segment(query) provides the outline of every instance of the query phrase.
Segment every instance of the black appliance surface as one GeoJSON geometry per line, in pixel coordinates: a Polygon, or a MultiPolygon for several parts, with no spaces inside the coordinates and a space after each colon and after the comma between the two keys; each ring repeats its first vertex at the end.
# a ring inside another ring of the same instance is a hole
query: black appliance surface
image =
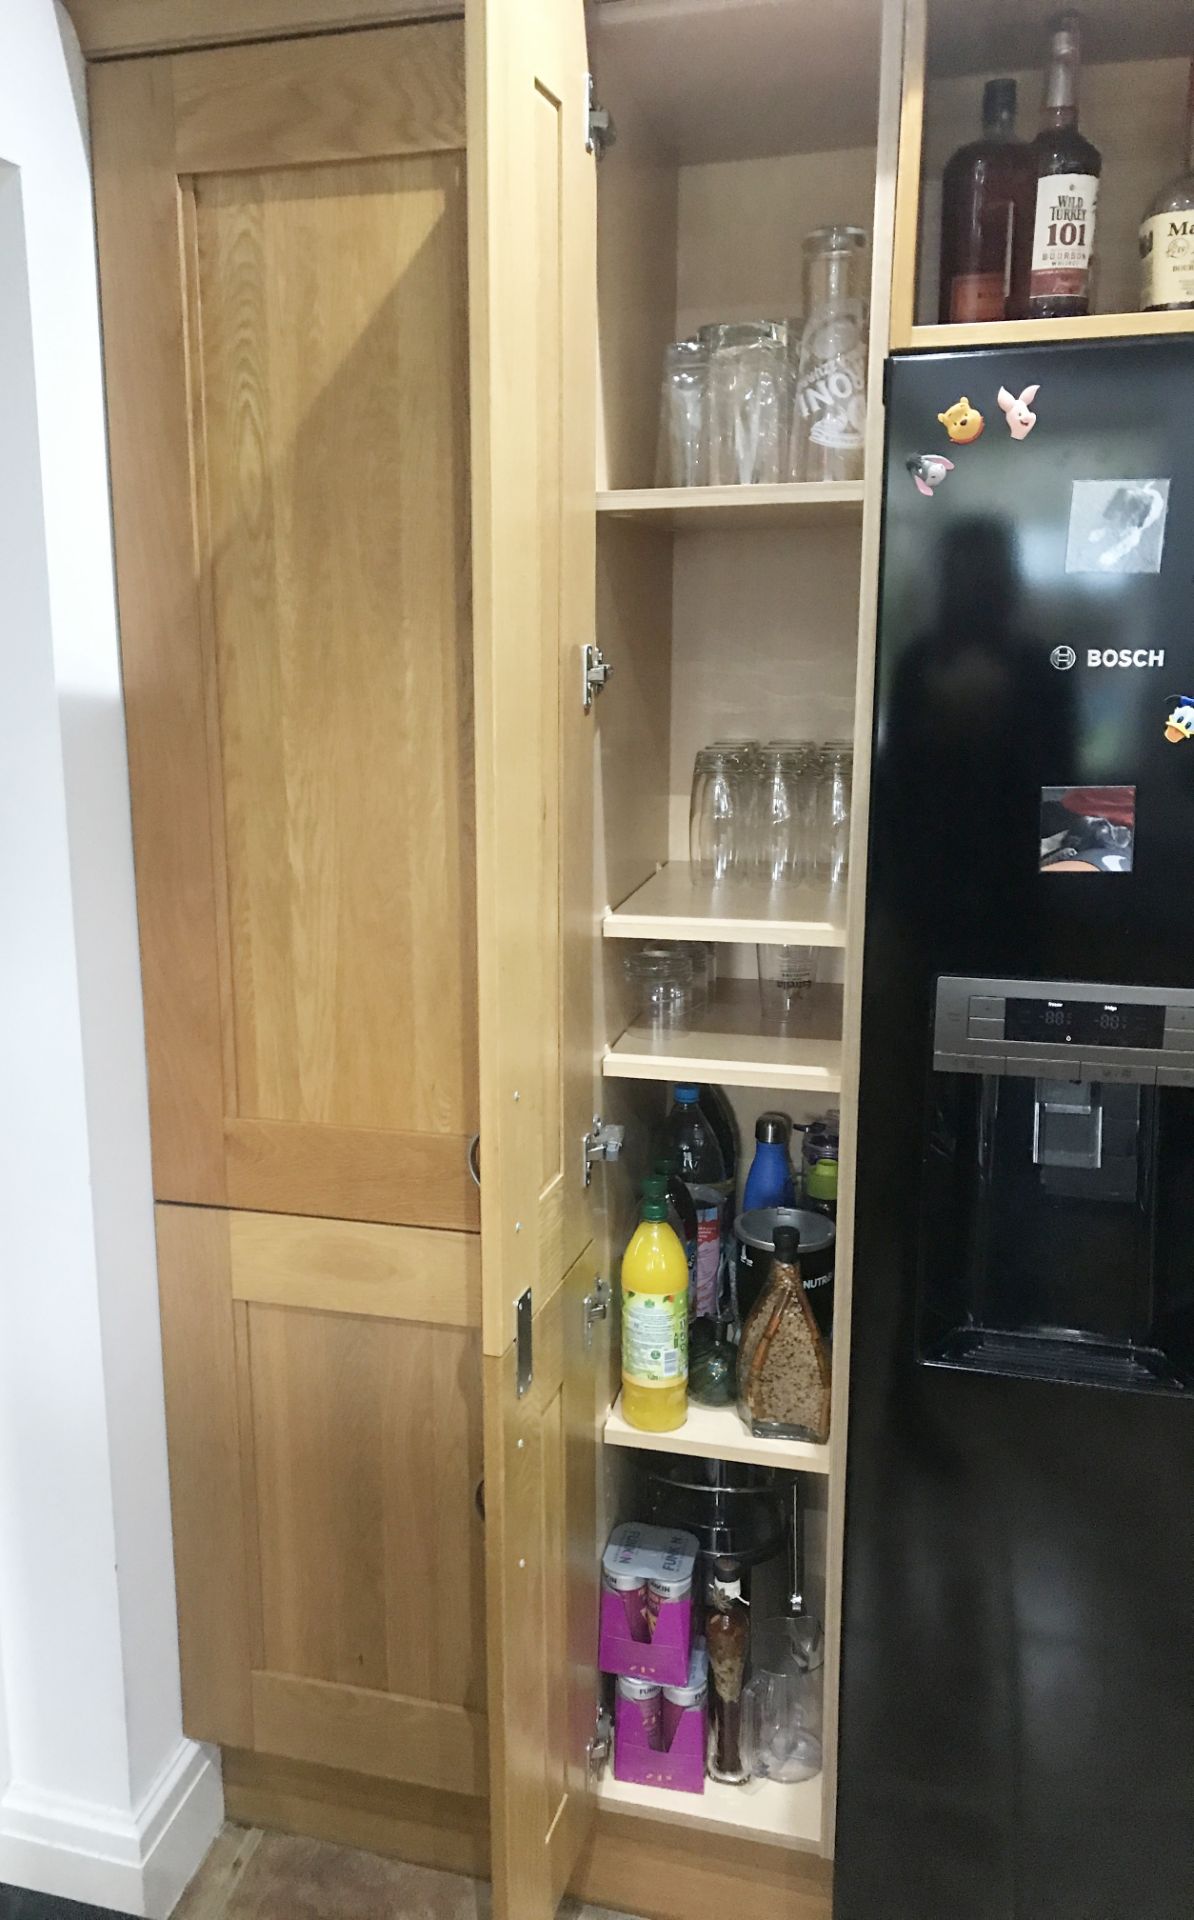
{"type": "MultiPolygon", "coordinates": [[[[898,356],[891,364],[865,961],[853,1313],[835,1920],[1190,1920],[1194,1913],[1194,1400],[1187,1363],[1194,1298],[1194,1094],[1182,1080],[1118,1088],[1108,1067],[1099,1173],[1037,1166],[1032,1147],[1034,1085],[1066,1119],[1064,1084],[934,1070],[933,1004],[943,976],[1194,988],[1194,742],[1172,718],[1194,692],[1194,341],[898,356]],[[1101,788],[1135,791],[1130,869],[1097,802],[1072,798],[1101,788]],[[964,395],[986,416],[981,438],[955,447],[937,418],[964,395]],[[1035,387],[1036,427],[1013,440],[996,395],[1035,387]],[[1149,516],[1167,494],[1160,570],[1149,516]]],[[[1008,1003],[997,1032],[1042,1045],[1046,1015],[1008,1003]]],[[[1081,1046],[1084,1019],[1062,1007],[1060,1043],[1081,1046]]],[[[1124,1031],[1142,1049],[1158,1039],[1146,1023],[1124,1031]]]]}

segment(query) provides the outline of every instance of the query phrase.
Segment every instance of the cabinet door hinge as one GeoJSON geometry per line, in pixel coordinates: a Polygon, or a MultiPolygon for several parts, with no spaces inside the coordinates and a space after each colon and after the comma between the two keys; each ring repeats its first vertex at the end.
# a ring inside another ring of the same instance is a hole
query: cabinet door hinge
{"type": "Polygon", "coordinates": [[[591,1186],[593,1164],[599,1161],[614,1162],[620,1158],[625,1136],[625,1126],[604,1123],[599,1115],[594,1115],[591,1130],[582,1137],[584,1187],[591,1186]]]}
{"type": "Polygon", "coordinates": [[[516,1383],[518,1400],[526,1396],[533,1382],[533,1308],[532,1289],[528,1287],[516,1302],[516,1383]]]}
{"type": "Polygon", "coordinates": [[[602,691],[614,669],[612,663],[607,661],[600,646],[587,642],[582,649],[583,688],[582,695],[584,712],[590,712],[595,694],[602,691]]]}
{"type": "Polygon", "coordinates": [[[616,129],[610,112],[596,100],[593,75],[586,74],[586,103],[587,109],[586,132],[586,151],[595,154],[599,162],[607,150],[616,143],[616,129]]]}
{"type": "Polygon", "coordinates": [[[585,1297],[583,1303],[584,1319],[583,1340],[585,1351],[591,1350],[593,1338],[593,1330],[597,1321],[607,1319],[610,1305],[611,1293],[609,1282],[603,1276],[596,1276],[592,1290],[585,1297]]]}
{"type": "Polygon", "coordinates": [[[612,1718],[605,1706],[599,1706],[596,1713],[594,1731],[587,1744],[586,1748],[590,1778],[595,1782],[602,1776],[612,1756],[613,1726],[612,1718]]]}

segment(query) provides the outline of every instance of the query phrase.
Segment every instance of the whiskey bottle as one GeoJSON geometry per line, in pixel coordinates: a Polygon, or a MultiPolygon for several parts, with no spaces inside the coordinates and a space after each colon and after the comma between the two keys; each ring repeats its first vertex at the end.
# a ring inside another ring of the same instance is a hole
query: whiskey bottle
{"type": "Polygon", "coordinates": [[[1053,25],[1051,55],[1047,70],[1041,128],[1032,143],[1037,175],[1035,215],[1026,311],[1033,318],[1074,317],[1088,312],[1102,154],[1078,130],[1078,77],[1080,57],[1080,15],[1071,12],[1061,15],[1053,25]]]}
{"type": "Polygon", "coordinates": [[[1141,306],[1143,310],[1177,310],[1194,308],[1194,65],[1191,61],[1186,124],[1186,166],[1184,172],[1160,190],[1146,214],[1140,228],[1140,248],[1142,265],[1141,306]]]}
{"type": "Polygon", "coordinates": [[[1036,167],[1031,147],[1014,137],[1018,88],[1013,77],[988,80],[983,92],[982,138],[955,151],[943,176],[941,283],[939,318],[943,324],[1003,320],[1024,307],[1035,205],[1036,167]]]}

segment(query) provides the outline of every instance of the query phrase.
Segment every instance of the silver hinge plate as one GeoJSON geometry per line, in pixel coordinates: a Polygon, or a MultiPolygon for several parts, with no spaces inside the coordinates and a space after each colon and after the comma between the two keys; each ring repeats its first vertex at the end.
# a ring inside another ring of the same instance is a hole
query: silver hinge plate
{"type": "Polygon", "coordinates": [[[616,128],[609,110],[596,101],[593,74],[586,74],[586,102],[587,106],[586,135],[586,151],[595,154],[599,162],[616,142],[616,128]]]}
{"type": "Polygon", "coordinates": [[[517,1398],[523,1399],[533,1383],[533,1312],[532,1289],[528,1288],[516,1301],[516,1366],[517,1398]]]}
{"type": "Polygon", "coordinates": [[[609,1282],[603,1276],[596,1276],[592,1290],[585,1297],[583,1302],[584,1318],[583,1343],[586,1351],[592,1350],[593,1330],[597,1321],[607,1319],[610,1305],[611,1293],[609,1282]]]}
{"type": "Polygon", "coordinates": [[[586,713],[591,710],[595,694],[603,690],[614,669],[612,663],[607,661],[600,646],[587,642],[582,649],[583,687],[583,708],[586,713]]]}
{"type": "Polygon", "coordinates": [[[594,1115],[591,1130],[583,1136],[583,1170],[585,1188],[591,1186],[593,1164],[599,1161],[614,1162],[620,1158],[625,1136],[625,1126],[604,1123],[599,1115],[594,1115]]]}
{"type": "Polygon", "coordinates": [[[587,1744],[586,1750],[590,1777],[596,1782],[604,1772],[612,1755],[613,1723],[609,1712],[603,1707],[599,1707],[596,1716],[594,1731],[587,1744]]]}

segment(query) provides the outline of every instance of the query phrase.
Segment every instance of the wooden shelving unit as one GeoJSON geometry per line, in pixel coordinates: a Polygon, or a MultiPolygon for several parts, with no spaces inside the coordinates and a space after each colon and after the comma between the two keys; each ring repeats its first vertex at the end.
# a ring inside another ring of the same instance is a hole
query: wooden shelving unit
{"type": "Polygon", "coordinates": [[[740,1786],[706,1780],[704,1793],[700,1796],[660,1788],[619,1782],[608,1769],[599,1787],[600,1804],[618,1812],[679,1824],[704,1834],[760,1840],[790,1848],[819,1853],[822,1839],[822,1775],[794,1784],[756,1780],[740,1786]]]}
{"type": "Polygon", "coordinates": [[[837,1093],[841,1086],[842,990],[832,986],[814,986],[801,1006],[798,1020],[781,1023],[764,1018],[758,982],[731,980],[720,984],[708,1006],[684,1032],[632,1026],[604,1053],[603,1074],[610,1078],[672,1082],[687,1081],[825,1094],[837,1093]]]}
{"type": "Polygon", "coordinates": [[[756,1438],[749,1433],[733,1407],[711,1408],[691,1404],[685,1426],[668,1433],[648,1433],[629,1425],[623,1417],[621,1396],[607,1417],[604,1434],[606,1444],[630,1449],[769,1466],[825,1475],[830,1471],[829,1446],[800,1441],[756,1438]]]}
{"type": "Polygon", "coordinates": [[[839,949],[845,945],[845,890],[808,886],[772,887],[757,881],[718,883],[703,879],[687,863],[669,862],[616,908],[607,909],[603,925],[605,938],[693,940],[728,943],[795,944],[839,949]]]}
{"type": "Polygon", "coordinates": [[[905,344],[918,349],[945,351],[982,347],[1007,347],[1048,342],[1073,343],[1157,337],[1194,333],[1194,311],[1171,312],[1096,314],[1067,319],[1006,321],[957,325],[915,325],[909,330],[905,344]]]}
{"type": "Polygon", "coordinates": [[[709,530],[838,525],[861,521],[864,492],[863,482],[826,482],[773,485],[630,489],[598,492],[597,514],[632,520],[666,533],[687,533],[709,530]]]}

